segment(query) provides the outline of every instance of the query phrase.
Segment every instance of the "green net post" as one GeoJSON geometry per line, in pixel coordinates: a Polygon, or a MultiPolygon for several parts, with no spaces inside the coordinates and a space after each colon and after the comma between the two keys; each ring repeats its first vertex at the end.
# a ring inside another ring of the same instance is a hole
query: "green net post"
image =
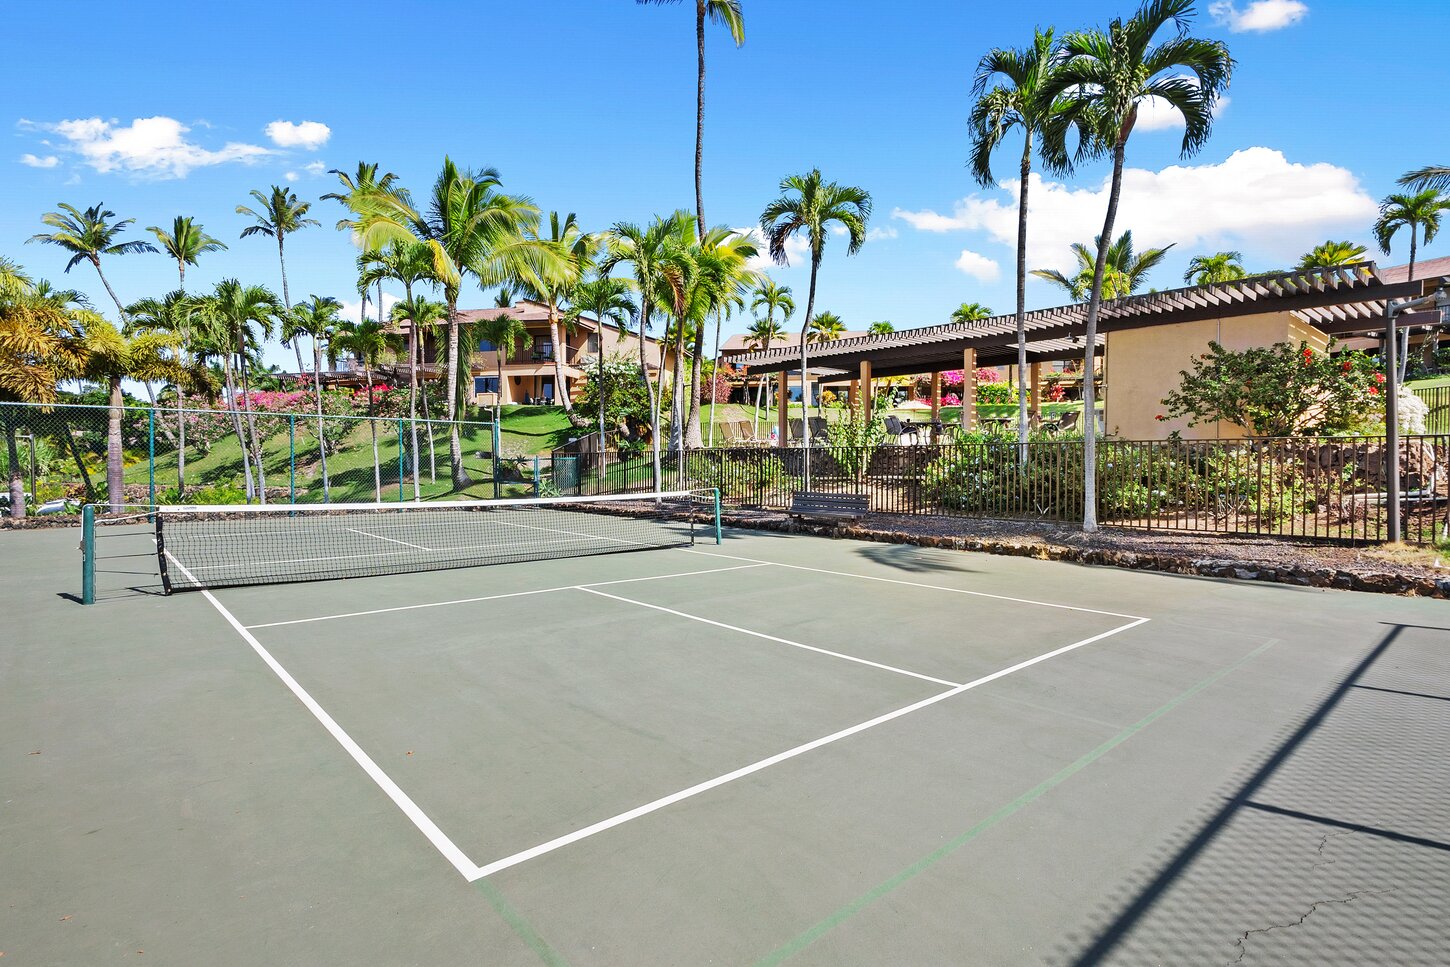
{"type": "Polygon", "coordinates": [[[500,472],[500,454],[501,438],[497,418],[491,423],[492,463],[493,490],[495,499],[501,497],[500,472]]]}
{"type": "Polygon", "coordinates": [[[404,420],[398,419],[397,425],[398,471],[398,498],[400,502],[405,501],[405,455],[404,432],[404,420]]]}
{"type": "Polygon", "coordinates": [[[539,455],[533,456],[533,496],[540,496],[541,481],[540,472],[540,464],[539,455]]]}
{"type": "Polygon", "coordinates": [[[152,507],[156,506],[156,463],[155,454],[156,432],[156,414],[154,406],[148,412],[148,504],[152,507]]]}
{"type": "Polygon", "coordinates": [[[295,504],[296,484],[296,462],[295,439],[296,414],[289,414],[288,422],[289,428],[289,503],[295,504]]]}
{"type": "Polygon", "coordinates": [[[95,538],[95,505],[87,504],[82,507],[82,538],[81,549],[83,557],[82,566],[82,591],[81,598],[84,605],[95,604],[95,559],[96,555],[95,538]]]}
{"type": "Polygon", "coordinates": [[[715,542],[718,546],[723,543],[722,537],[721,518],[721,493],[719,488],[713,488],[712,492],[713,496],[713,506],[714,522],[715,542]]]}

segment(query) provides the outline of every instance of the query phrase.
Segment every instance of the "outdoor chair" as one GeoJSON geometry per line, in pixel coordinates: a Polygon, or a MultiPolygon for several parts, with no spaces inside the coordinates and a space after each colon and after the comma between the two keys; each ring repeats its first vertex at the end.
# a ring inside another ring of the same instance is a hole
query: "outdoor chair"
{"type": "Polygon", "coordinates": [[[789,419],[787,422],[787,428],[789,440],[794,441],[802,440],[804,433],[804,425],[802,419],[789,419]]]}
{"type": "Polygon", "coordinates": [[[888,415],[885,419],[885,426],[888,436],[893,437],[898,444],[903,444],[906,437],[910,437],[912,442],[916,442],[917,432],[915,426],[905,426],[900,419],[893,415],[888,415]]]}
{"type": "Polygon", "coordinates": [[[1069,410],[1062,413],[1058,421],[1055,432],[1064,433],[1077,428],[1080,418],[1080,411],[1076,410],[1069,410]]]}
{"type": "Polygon", "coordinates": [[[739,420],[734,423],[736,429],[737,439],[740,445],[754,445],[760,442],[757,437],[755,427],[751,421],[739,420]]]}
{"type": "Polygon", "coordinates": [[[828,432],[828,421],[823,417],[809,417],[809,424],[812,441],[825,439],[828,432]]]}
{"type": "Polygon", "coordinates": [[[731,422],[721,422],[719,426],[723,443],[727,447],[739,446],[741,442],[739,435],[739,431],[736,424],[731,422]]]}

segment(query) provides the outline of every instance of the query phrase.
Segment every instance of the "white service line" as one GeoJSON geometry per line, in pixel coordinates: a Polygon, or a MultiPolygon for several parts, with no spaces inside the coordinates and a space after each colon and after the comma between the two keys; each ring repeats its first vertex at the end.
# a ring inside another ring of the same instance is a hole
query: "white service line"
{"type": "MultiPolygon", "coordinates": [[[[389,776],[371,758],[232,614],[209,590],[202,588],[202,594],[344,749],[363,769],[440,853],[470,882],[478,879],[484,874],[389,776]]],[[[199,583],[186,567],[168,553],[171,562],[194,582],[199,583]]]]}
{"type": "Polygon", "coordinates": [[[383,536],[364,531],[357,528],[347,527],[345,529],[351,532],[411,548],[432,552],[434,549],[420,545],[383,536]]]}
{"type": "Polygon", "coordinates": [[[480,879],[574,843],[790,759],[896,719],[1010,674],[1145,623],[1148,618],[1137,618],[1131,622],[1062,647],[861,723],[761,760],[721,776],[714,778],[523,851],[479,867],[470,881],[480,879]]]}
{"type": "Polygon", "coordinates": [[[610,585],[633,583],[754,568],[764,564],[746,564],[726,567],[589,583],[585,585],[575,584],[468,598],[367,610],[251,625],[246,627],[257,629],[405,611],[468,604],[499,599],[610,585]]]}
{"type": "Polygon", "coordinates": [[[885,664],[802,643],[653,604],[596,590],[594,586],[582,585],[576,589],[606,598],[658,611],[769,641],[926,681],[950,687],[959,687],[960,683],[949,681],[885,664]]]}
{"type": "Polygon", "coordinates": [[[845,572],[773,561],[762,561],[735,555],[696,550],[691,548],[680,548],[683,552],[718,558],[768,564],[785,568],[941,591],[1002,600],[1011,602],[1120,618],[1135,619],[1141,622],[1148,619],[1132,615],[1082,607],[1015,597],[985,592],[922,583],[850,572],[845,572]]]}

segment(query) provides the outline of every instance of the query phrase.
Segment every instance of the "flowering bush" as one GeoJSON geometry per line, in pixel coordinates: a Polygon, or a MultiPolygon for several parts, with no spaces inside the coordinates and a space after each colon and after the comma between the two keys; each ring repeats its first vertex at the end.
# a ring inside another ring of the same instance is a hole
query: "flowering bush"
{"type": "Polygon", "coordinates": [[[720,404],[727,403],[732,389],[732,384],[723,372],[717,372],[702,379],[700,390],[700,402],[720,404]]]}

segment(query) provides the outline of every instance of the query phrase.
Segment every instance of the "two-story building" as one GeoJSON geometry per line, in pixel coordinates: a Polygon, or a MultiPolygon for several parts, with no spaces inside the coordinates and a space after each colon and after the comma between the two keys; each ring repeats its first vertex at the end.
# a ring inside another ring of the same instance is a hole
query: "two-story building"
{"type": "MultiPolygon", "coordinates": [[[[485,338],[477,338],[459,350],[466,355],[472,383],[472,398],[475,405],[553,404],[567,391],[572,401],[580,395],[587,378],[586,366],[598,358],[601,342],[605,358],[621,357],[637,361],[641,349],[636,335],[607,322],[602,325],[590,316],[581,316],[571,328],[559,323],[559,345],[555,345],[550,329],[547,305],[522,298],[509,307],[459,311],[460,322],[468,325],[509,315],[525,325],[530,339],[501,360],[499,350],[485,338]]],[[[440,379],[447,359],[447,325],[441,324],[422,334],[420,378],[440,379]]],[[[673,350],[666,348],[662,360],[659,340],[646,337],[645,354],[651,377],[658,378],[662,364],[667,372],[674,361],[673,350]]],[[[405,382],[407,378],[406,361],[402,360],[393,373],[405,382]]],[[[407,339],[409,322],[400,322],[395,330],[407,339]]]]}

